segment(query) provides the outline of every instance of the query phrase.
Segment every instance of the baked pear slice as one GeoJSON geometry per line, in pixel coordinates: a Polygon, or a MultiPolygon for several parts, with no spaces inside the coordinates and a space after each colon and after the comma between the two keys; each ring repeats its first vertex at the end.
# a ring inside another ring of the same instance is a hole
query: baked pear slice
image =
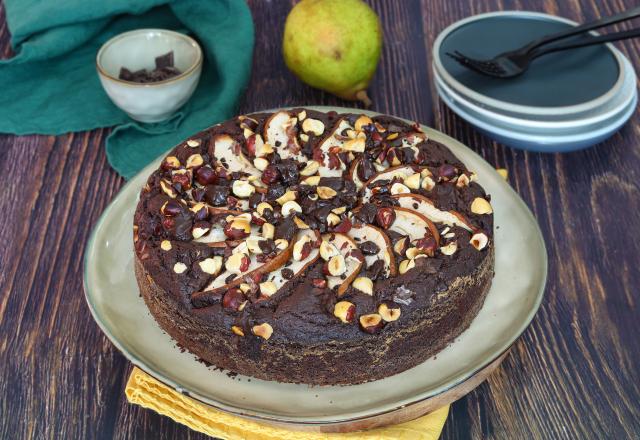
{"type": "Polygon", "coordinates": [[[325,261],[325,271],[327,282],[327,286],[332,289],[336,288],[338,297],[342,296],[349,287],[360,271],[364,263],[364,259],[361,252],[358,248],[356,242],[350,237],[341,233],[329,233],[322,236],[322,242],[320,246],[320,255],[325,261]]]}
{"type": "Polygon", "coordinates": [[[217,161],[221,163],[228,172],[243,172],[253,176],[261,176],[261,173],[244,154],[239,144],[228,134],[214,136],[213,149],[210,153],[217,161]]]}
{"type": "Polygon", "coordinates": [[[400,194],[391,196],[398,201],[400,207],[413,210],[423,215],[434,223],[443,223],[449,226],[459,226],[471,232],[474,231],[472,227],[462,214],[456,211],[444,211],[436,208],[433,202],[428,198],[418,194],[400,194]]]}
{"type": "MultiPolygon", "coordinates": [[[[307,268],[317,261],[319,257],[319,248],[316,246],[312,246],[309,251],[302,254],[300,261],[293,258],[282,267],[269,273],[266,280],[273,283],[275,287],[278,291],[287,283],[301,276],[303,276],[307,268]],[[290,277],[286,277],[284,273],[285,270],[290,270],[294,275],[290,277]]],[[[313,241],[317,240],[312,231],[308,230],[304,231],[299,231],[297,238],[298,240],[304,236],[308,236],[313,241]]]]}
{"type": "Polygon", "coordinates": [[[279,155],[281,159],[294,159],[300,162],[306,162],[308,158],[300,152],[301,148],[298,142],[296,125],[298,121],[296,117],[291,115],[285,111],[281,111],[273,114],[265,123],[263,136],[266,143],[270,145],[279,155]]]}
{"type": "Polygon", "coordinates": [[[395,276],[397,271],[396,269],[395,258],[392,251],[392,244],[388,236],[378,227],[368,224],[363,224],[359,225],[354,225],[349,231],[347,235],[353,239],[362,251],[362,244],[366,242],[372,242],[377,246],[378,252],[371,255],[364,254],[366,268],[370,267],[377,261],[381,260],[384,264],[384,276],[387,278],[391,276],[395,276]]]}
{"type": "Polygon", "coordinates": [[[425,216],[411,209],[399,207],[392,208],[380,208],[383,209],[393,209],[395,214],[395,218],[388,229],[398,233],[409,237],[411,242],[430,236],[436,240],[436,244],[439,245],[439,234],[437,229],[433,223],[425,216]]]}
{"type": "MultiPolygon", "coordinates": [[[[333,151],[341,152],[346,151],[358,152],[360,141],[362,144],[362,151],[364,151],[364,139],[357,141],[341,134],[349,130],[353,130],[353,126],[345,118],[341,118],[336,123],[333,128],[325,138],[319,144],[318,148],[322,156],[321,165],[319,171],[319,175],[323,177],[341,177],[346,166],[333,151]],[[351,151],[349,148],[353,148],[351,151]]],[[[314,158],[318,159],[316,151],[314,158]]]]}

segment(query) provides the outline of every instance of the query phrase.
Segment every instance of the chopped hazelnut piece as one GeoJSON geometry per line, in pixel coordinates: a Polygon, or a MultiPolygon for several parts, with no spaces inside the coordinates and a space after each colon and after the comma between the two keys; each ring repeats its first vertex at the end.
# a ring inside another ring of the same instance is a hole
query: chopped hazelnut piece
{"type": "Polygon", "coordinates": [[[369,314],[360,316],[359,320],[360,326],[364,331],[368,333],[372,333],[372,334],[377,332],[381,329],[383,325],[383,321],[381,316],[377,313],[372,313],[374,314],[369,314]]]}
{"type": "Polygon", "coordinates": [[[255,187],[248,182],[243,180],[235,180],[232,187],[234,195],[240,198],[247,198],[251,196],[255,191],[255,187]]]}
{"type": "Polygon", "coordinates": [[[165,180],[161,180],[160,183],[161,188],[163,192],[167,195],[172,198],[175,198],[177,195],[176,191],[173,188],[170,183],[165,180]]]}
{"type": "Polygon", "coordinates": [[[311,176],[317,173],[320,167],[320,163],[314,160],[312,160],[307,162],[305,168],[304,168],[300,171],[300,175],[303,176],[311,176]]]}
{"type": "Polygon", "coordinates": [[[258,325],[254,325],[252,329],[253,334],[267,340],[270,338],[273,332],[273,329],[271,325],[267,323],[265,323],[258,325]]]}
{"type": "Polygon", "coordinates": [[[191,139],[186,141],[188,146],[193,148],[197,147],[201,145],[201,141],[197,139],[191,139]]]}
{"type": "Polygon", "coordinates": [[[306,178],[301,182],[301,183],[305,185],[313,186],[317,186],[319,184],[320,180],[320,176],[311,176],[306,178]]]}
{"type": "Polygon", "coordinates": [[[172,249],[172,245],[170,241],[168,240],[163,240],[160,245],[161,249],[165,251],[169,251],[172,249]]]}
{"type": "Polygon", "coordinates": [[[473,201],[471,205],[471,211],[475,214],[490,214],[493,212],[492,208],[490,204],[486,199],[480,197],[476,197],[473,201]]]}
{"type": "Polygon", "coordinates": [[[315,119],[309,118],[304,120],[302,124],[302,128],[305,133],[311,133],[315,135],[315,136],[319,136],[323,134],[325,127],[322,121],[315,119]]]}
{"type": "Polygon", "coordinates": [[[331,199],[337,195],[336,191],[329,187],[324,186],[320,186],[318,187],[317,188],[317,193],[320,198],[324,200],[326,200],[331,199]]]}
{"type": "Polygon", "coordinates": [[[186,163],[186,168],[190,169],[192,168],[196,168],[202,166],[204,163],[203,157],[199,154],[194,154],[190,156],[189,156],[186,163]]]}
{"type": "Polygon", "coordinates": [[[484,249],[488,243],[488,239],[487,235],[481,232],[477,232],[479,233],[476,233],[471,237],[470,242],[475,249],[480,250],[484,249]]]}
{"type": "Polygon", "coordinates": [[[365,140],[361,138],[357,138],[345,142],[342,147],[344,151],[360,152],[364,152],[365,150],[365,140]]]}
{"type": "Polygon", "coordinates": [[[329,259],[328,264],[328,271],[330,275],[335,276],[339,276],[345,273],[346,269],[346,264],[345,260],[343,256],[339,254],[334,256],[329,259]]]}
{"type": "Polygon", "coordinates": [[[325,240],[323,240],[320,245],[320,250],[319,248],[320,255],[325,261],[329,261],[330,258],[339,254],[339,252],[335,245],[332,244],[325,240]]]}
{"type": "Polygon", "coordinates": [[[401,183],[397,182],[391,186],[391,194],[394,195],[401,194],[410,193],[411,191],[407,186],[401,183]]]}
{"type": "Polygon", "coordinates": [[[302,230],[310,229],[309,225],[306,224],[303,220],[296,216],[295,216],[293,220],[297,227],[302,230]]]}
{"type": "Polygon", "coordinates": [[[285,192],[285,194],[275,200],[281,205],[283,205],[287,202],[296,200],[296,192],[290,190],[285,192]]]}
{"type": "Polygon", "coordinates": [[[207,258],[202,261],[198,263],[200,268],[203,272],[211,275],[215,275],[219,273],[222,267],[223,260],[221,256],[216,256],[207,258]]]}
{"type": "Polygon", "coordinates": [[[276,293],[277,289],[276,284],[271,281],[267,281],[259,284],[260,292],[263,295],[269,297],[276,293]]]}
{"type": "Polygon", "coordinates": [[[298,203],[294,201],[287,201],[287,202],[283,204],[281,211],[282,215],[286,217],[295,213],[301,213],[302,209],[298,203]]]}
{"type": "Polygon", "coordinates": [[[414,173],[403,181],[404,185],[411,189],[416,190],[420,188],[421,181],[421,177],[419,173],[414,173]]]}
{"type": "Polygon", "coordinates": [[[178,263],[175,263],[173,269],[175,273],[180,274],[184,273],[187,269],[187,267],[184,263],[180,262],[176,262],[178,263]]]}
{"type": "Polygon", "coordinates": [[[278,250],[282,250],[286,249],[289,245],[289,242],[285,239],[276,239],[275,242],[276,247],[278,250]]]}
{"type": "Polygon", "coordinates": [[[457,250],[457,243],[454,241],[440,248],[441,253],[448,256],[453,255],[457,250]]]}
{"type": "Polygon", "coordinates": [[[356,289],[368,295],[373,295],[373,282],[370,278],[366,277],[358,277],[353,281],[352,286],[356,289]]]}
{"type": "Polygon", "coordinates": [[[396,306],[389,307],[386,303],[382,303],[378,308],[378,313],[382,318],[386,322],[390,322],[395,321],[400,318],[401,313],[401,309],[396,306]]]}
{"type": "Polygon", "coordinates": [[[411,269],[415,267],[415,261],[413,260],[404,260],[400,262],[399,267],[399,272],[401,275],[406,273],[411,269]]]}
{"type": "Polygon", "coordinates": [[[335,304],[334,309],[334,316],[340,319],[344,323],[351,323],[355,317],[355,312],[356,308],[354,304],[350,302],[346,301],[340,301],[335,304]]]}
{"type": "Polygon", "coordinates": [[[253,162],[254,166],[260,171],[264,171],[269,164],[269,162],[265,159],[260,157],[256,157],[253,162]]]}
{"type": "Polygon", "coordinates": [[[293,259],[296,261],[300,261],[306,258],[309,254],[311,250],[311,239],[307,234],[298,239],[295,243],[293,247],[293,259]]]}
{"type": "Polygon", "coordinates": [[[362,131],[364,127],[373,123],[373,121],[369,117],[365,115],[361,115],[356,121],[354,125],[355,130],[358,131],[362,131]]]}
{"type": "Polygon", "coordinates": [[[262,226],[262,236],[267,239],[273,239],[275,232],[275,228],[272,224],[266,223],[265,222],[262,226]]]}
{"type": "Polygon", "coordinates": [[[248,268],[250,263],[249,257],[245,254],[241,252],[232,254],[225,263],[226,269],[231,272],[237,274],[245,272],[248,268]]]}
{"type": "Polygon", "coordinates": [[[232,332],[237,335],[240,336],[245,336],[244,332],[241,327],[235,325],[231,327],[232,332]]]}
{"type": "Polygon", "coordinates": [[[327,217],[327,223],[330,227],[338,225],[341,221],[341,220],[339,216],[333,213],[329,213],[327,217]]]}

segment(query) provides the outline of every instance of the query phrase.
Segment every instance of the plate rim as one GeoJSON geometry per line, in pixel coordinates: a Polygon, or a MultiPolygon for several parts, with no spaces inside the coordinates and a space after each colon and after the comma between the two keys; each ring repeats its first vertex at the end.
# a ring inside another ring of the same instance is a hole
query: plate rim
{"type": "MultiPolygon", "coordinates": [[[[371,419],[419,404],[427,400],[444,394],[472,378],[507,352],[528,328],[539,309],[545,294],[548,271],[548,254],[545,242],[537,220],[529,208],[516,191],[509,185],[505,183],[512,196],[522,208],[533,224],[536,238],[542,250],[541,275],[535,300],[529,312],[507,344],[501,347],[498,352],[481,362],[469,372],[462,375],[435,393],[423,393],[413,397],[409,402],[398,404],[386,409],[350,417],[316,420],[303,420],[305,416],[261,414],[257,411],[219,402],[199,394],[156,371],[126,349],[100,319],[89,294],[90,290],[88,276],[89,258],[92,253],[98,230],[118,200],[133,183],[137,176],[155,168],[156,161],[167,153],[164,152],[146,166],[126,183],[105,209],[94,225],[86,246],[83,259],[83,287],[85,300],[95,322],[112,344],[134,365],[160,382],[201,403],[227,413],[267,423],[273,423],[292,426],[328,426],[371,419]]],[[[308,105],[304,106],[283,106],[276,110],[287,110],[301,108],[323,111],[352,112],[360,112],[370,116],[387,114],[362,109],[331,106],[321,106],[308,105]]],[[[421,124],[419,126],[435,131],[447,141],[467,149],[476,159],[486,163],[497,174],[494,168],[484,158],[461,142],[434,128],[421,124]]],[[[409,123],[414,121],[392,115],[388,115],[409,123]]],[[[253,112],[258,113],[273,111],[277,109],[267,109],[253,112]]]]}

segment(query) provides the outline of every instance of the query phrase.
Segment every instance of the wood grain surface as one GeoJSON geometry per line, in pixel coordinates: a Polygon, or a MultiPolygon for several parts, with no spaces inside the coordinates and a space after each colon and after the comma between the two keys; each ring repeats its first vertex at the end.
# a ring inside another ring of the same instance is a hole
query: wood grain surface
{"type": "MultiPolygon", "coordinates": [[[[638,287],[640,283],[640,118],[637,112],[622,130],[594,149],[562,155],[525,153],[492,142],[455,115],[438,100],[432,84],[430,49],[437,34],[452,22],[477,13],[506,9],[540,10],[582,22],[638,5],[636,0],[501,1],[497,0],[382,0],[370,2],[382,19],[385,37],[382,60],[370,90],[374,110],[421,121],[463,141],[493,165],[509,169],[509,181],[535,213],[547,242],[549,257],[549,282],[541,310],[500,368],[484,384],[453,405],[442,439],[571,439],[638,438],[640,431],[640,317],[638,287]]],[[[107,129],[56,137],[0,135],[0,439],[180,439],[206,438],[152,412],[128,404],[122,392],[131,366],[99,330],[85,305],[82,283],[82,253],[92,227],[124,182],[107,164],[103,146],[107,129]]],[[[353,105],[303,85],[288,72],[281,58],[280,35],[292,2],[283,0],[249,0],[256,20],[256,46],[252,79],[239,111],[246,112],[286,105],[353,105]]],[[[640,71],[640,39],[616,44],[640,71]]],[[[0,6],[0,57],[10,57],[9,35],[0,6]]]]}

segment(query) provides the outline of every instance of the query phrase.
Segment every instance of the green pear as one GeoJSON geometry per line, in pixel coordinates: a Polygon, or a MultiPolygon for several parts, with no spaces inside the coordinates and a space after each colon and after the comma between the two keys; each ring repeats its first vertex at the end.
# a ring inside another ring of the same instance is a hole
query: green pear
{"type": "Polygon", "coordinates": [[[325,90],[344,99],[362,101],[368,106],[370,103],[366,90],[378,64],[382,42],[382,31],[379,18],[371,8],[361,0],[302,0],[290,11],[285,24],[283,43],[283,55],[288,68],[304,82],[314,87],[325,90]]]}

